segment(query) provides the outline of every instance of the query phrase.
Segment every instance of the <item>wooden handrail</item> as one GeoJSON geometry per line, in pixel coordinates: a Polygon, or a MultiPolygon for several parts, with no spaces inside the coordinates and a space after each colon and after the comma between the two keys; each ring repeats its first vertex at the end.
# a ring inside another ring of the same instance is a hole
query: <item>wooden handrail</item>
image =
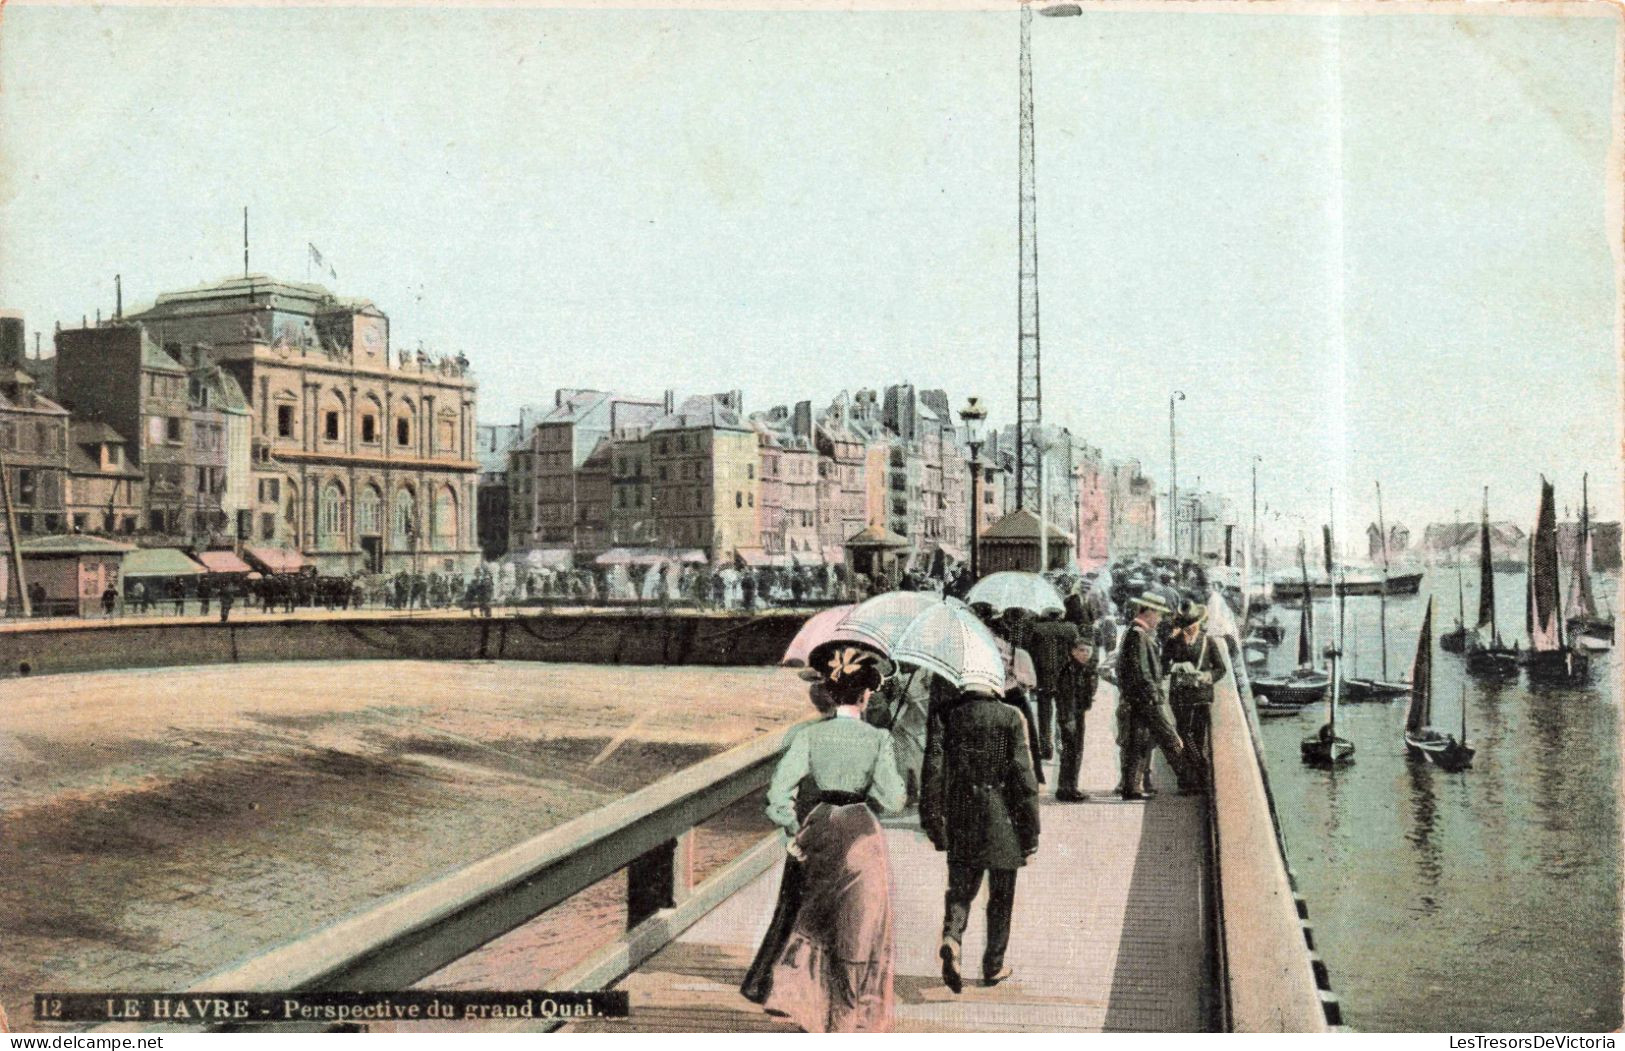
{"type": "Polygon", "coordinates": [[[1243,696],[1251,697],[1244,662],[1239,659],[1239,639],[1224,655],[1235,673],[1216,687],[1211,716],[1213,791],[1211,798],[1212,833],[1218,881],[1219,962],[1228,1027],[1235,1032],[1326,1032],[1328,1021],[1316,975],[1314,954],[1305,939],[1267,780],[1261,747],[1243,696]]]}
{"type": "Polygon", "coordinates": [[[787,730],[770,734],[713,757],[581,817],[275,949],[204,978],[188,991],[389,990],[407,987],[625,867],[634,868],[629,883],[629,927],[648,918],[650,911],[675,904],[685,891],[679,884],[652,888],[650,878],[686,881],[689,872],[681,857],[689,832],[697,825],[767,784],[787,730]]]}

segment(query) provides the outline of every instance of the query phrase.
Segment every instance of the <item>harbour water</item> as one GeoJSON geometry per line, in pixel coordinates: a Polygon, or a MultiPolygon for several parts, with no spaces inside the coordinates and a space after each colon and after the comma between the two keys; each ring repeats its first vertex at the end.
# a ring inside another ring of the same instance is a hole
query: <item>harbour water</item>
{"type": "MultiPolygon", "coordinates": [[[[1471,770],[1452,774],[1407,758],[1402,738],[1408,698],[1344,706],[1339,713],[1339,734],[1356,742],[1356,763],[1335,771],[1311,769],[1300,762],[1298,741],[1325,721],[1324,708],[1261,723],[1268,770],[1300,891],[1308,900],[1316,941],[1352,1028],[1367,1031],[1611,1031],[1621,1027],[1621,912],[1619,671],[1612,653],[1594,655],[1588,689],[1531,686],[1525,676],[1498,686],[1468,678],[1459,656],[1434,650],[1434,724],[1457,733],[1465,697],[1468,738],[1477,751],[1471,770]]],[[[1387,600],[1389,677],[1408,678],[1428,594],[1435,593],[1434,634],[1453,628],[1458,609],[1456,571],[1437,566],[1424,577],[1421,594],[1387,600]]],[[[1361,676],[1380,674],[1379,599],[1347,599],[1346,645],[1361,676]]],[[[1496,573],[1497,610],[1502,638],[1524,642],[1524,574],[1496,573]]],[[[1278,606],[1287,637],[1272,655],[1271,671],[1289,668],[1297,651],[1298,609],[1278,606]]],[[[1323,599],[1314,605],[1316,644],[1323,647],[1337,624],[1337,606],[1323,599]]],[[[1463,585],[1469,621],[1477,615],[1477,574],[1470,570],[1463,585]]],[[[1598,588],[1612,602],[1617,582],[1599,577],[1598,588]]]]}

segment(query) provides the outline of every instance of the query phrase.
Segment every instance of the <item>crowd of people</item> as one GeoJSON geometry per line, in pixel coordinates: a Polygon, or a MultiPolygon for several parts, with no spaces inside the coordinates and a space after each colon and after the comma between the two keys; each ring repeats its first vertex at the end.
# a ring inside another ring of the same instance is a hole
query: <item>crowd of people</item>
{"type": "Polygon", "coordinates": [[[1085,724],[1102,676],[1115,682],[1120,780],[1113,793],[1127,802],[1152,797],[1150,753],[1161,748],[1183,794],[1204,793],[1210,781],[1207,715],[1216,685],[1231,673],[1225,641],[1209,636],[1205,575],[1199,566],[1122,563],[1087,576],[1054,575],[1065,597],[1064,609],[1035,612],[973,603],[971,608],[995,635],[1005,664],[1003,690],[959,689],[928,671],[896,667],[883,653],[853,642],[824,642],[808,656],[809,697],[822,718],[792,730],[769,786],[766,813],[787,835],[787,859],[775,912],[741,989],[744,996],[809,1031],[886,1031],[892,1026],[894,941],[887,850],[876,815],[916,809],[919,827],[946,859],[946,893],[938,953],[944,985],[958,995],[966,982],[962,948],[974,899],[988,884],[981,980],[991,987],[1012,977],[1014,965],[1007,956],[1019,872],[1040,849],[1040,796],[1050,775],[1054,802],[1075,805],[1091,798],[1080,786],[1085,724]]]}

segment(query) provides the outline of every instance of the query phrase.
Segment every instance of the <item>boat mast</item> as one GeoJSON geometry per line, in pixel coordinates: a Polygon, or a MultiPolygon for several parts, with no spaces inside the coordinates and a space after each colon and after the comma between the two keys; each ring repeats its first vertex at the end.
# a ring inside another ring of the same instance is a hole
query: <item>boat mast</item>
{"type": "Polygon", "coordinates": [[[1382,562],[1382,580],[1379,595],[1380,634],[1382,651],[1381,668],[1382,681],[1387,682],[1388,676],[1386,634],[1386,595],[1388,584],[1389,561],[1388,557],[1387,536],[1383,512],[1380,482],[1376,482],[1376,489],[1379,518],[1379,527],[1382,562]]]}
{"type": "Polygon", "coordinates": [[[1596,604],[1590,575],[1592,554],[1589,527],[1588,473],[1582,477],[1582,508],[1579,542],[1570,584],[1578,593],[1581,615],[1589,619],[1596,617],[1596,604]]]}
{"type": "Polygon", "coordinates": [[[1481,523],[1481,541],[1480,558],[1481,580],[1480,609],[1478,626],[1482,627],[1487,622],[1491,628],[1492,647],[1499,649],[1500,645],[1495,607],[1493,570],[1490,540],[1490,529],[1488,513],[1488,488],[1486,484],[1483,494],[1483,505],[1481,523]]]}
{"type": "Polygon", "coordinates": [[[1465,624],[1464,590],[1462,566],[1462,554],[1460,540],[1460,518],[1458,509],[1455,516],[1455,531],[1453,539],[1458,542],[1454,545],[1458,582],[1458,626],[1464,628],[1465,624]]]}
{"type": "Polygon", "coordinates": [[[1312,593],[1307,575],[1306,560],[1306,541],[1300,533],[1299,557],[1303,586],[1303,608],[1300,621],[1299,662],[1300,666],[1312,666],[1313,650],[1312,593]]]}

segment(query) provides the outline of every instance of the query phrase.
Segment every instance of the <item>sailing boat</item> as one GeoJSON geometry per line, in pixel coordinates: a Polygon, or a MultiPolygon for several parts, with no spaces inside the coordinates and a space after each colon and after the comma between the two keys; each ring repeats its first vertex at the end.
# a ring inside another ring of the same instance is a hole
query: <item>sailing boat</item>
{"type": "Polygon", "coordinates": [[[1441,649],[1453,653],[1463,653],[1467,648],[1471,631],[1465,624],[1464,589],[1461,553],[1459,542],[1461,533],[1458,513],[1455,537],[1459,544],[1455,547],[1458,591],[1458,615],[1455,628],[1441,635],[1439,640],[1441,649]]]}
{"type": "Polygon", "coordinates": [[[1496,617],[1494,587],[1494,566],[1491,548],[1487,489],[1486,485],[1480,531],[1480,588],[1478,621],[1467,641],[1465,656],[1468,672],[1477,677],[1493,679],[1508,679],[1517,677],[1518,655],[1516,650],[1505,646],[1500,639],[1496,617]],[[1487,626],[1490,632],[1489,641],[1484,640],[1483,631],[1487,626]]]}
{"type": "MultiPolygon", "coordinates": [[[[1342,691],[1350,701],[1365,700],[1387,700],[1402,696],[1410,691],[1410,684],[1400,681],[1390,680],[1388,676],[1386,626],[1386,585],[1379,594],[1380,637],[1382,650],[1381,659],[1381,678],[1377,679],[1354,677],[1343,680],[1342,691]]],[[[1379,519],[1378,526],[1381,537],[1382,570],[1384,582],[1387,578],[1389,569],[1386,528],[1382,508],[1380,483],[1376,487],[1379,519]]]]}
{"type": "MultiPolygon", "coordinates": [[[[1327,694],[1327,720],[1316,734],[1305,736],[1299,744],[1302,761],[1312,766],[1333,767],[1352,763],[1355,749],[1351,740],[1337,736],[1337,709],[1341,684],[1340,659],[1344,637],[1344,617],[1345,597],[1339,594],[1339,618],[1337,644],[1328,647],[1330,688],[1327,694]]],[[[1328,525],[1325,531],[1326,567],[1328,579],[1332,579],[1333,569],[1331,531],[1328,525]]]]}
{"type": "MultiPolygon", "coordinates": [[[[1298,667],[1287,675],[1255,678],[1252,683],[1255,697],[1255,709],[1260,716],[1295,715],[1311,704],[1323,699],[1331,681],[1329,676],[1313,667],[1313,630],[1312,601],[1305,601],[1301,607],[1298,649],[1298,667]]],[[[1307,594],[1308,581],[1304,547],[1300,541],[1300,565],[1307,594]]]]}
{"type": "Polygon", "coordinates": [[[1583,494],[1579,536],[1571,575],[1569,599],[1566,612],[1568,629],[1574,644],[1586,650],[1607,650],[1613,647],[1615,628],[1612,616],[1599,616],[1591,582],[1592,545],[1589,526],[1588,479],[1588,474],[1582,480],[1583,494]]]}
{"type": "Polygon", "coordinates": [[[1475,752],[1466,742],[1466,705],[1463,691],[1461,740],[1431,726],[1432,676],[1432,600],[1430,596],[1419,638],[1412,673],[1412,689],[1404,735],[1408,757],[1422,759],[1445,770],[1456,771],[1469,767],[1475,752]]]}
{"type": "Polygon", "coordinates": [[[1530,558],[1526,596],[1526,623],[1530,640],[1530,648],[1524,659],[1532,681],[1560,684],[1584,683],[1589,671],[1589,658],[1585,652],[1569,645],[1559,605],[1558,557],[1553,486],[1542,477],[1542,491],[1535,529],[1530,542],[1530,558]]]}

